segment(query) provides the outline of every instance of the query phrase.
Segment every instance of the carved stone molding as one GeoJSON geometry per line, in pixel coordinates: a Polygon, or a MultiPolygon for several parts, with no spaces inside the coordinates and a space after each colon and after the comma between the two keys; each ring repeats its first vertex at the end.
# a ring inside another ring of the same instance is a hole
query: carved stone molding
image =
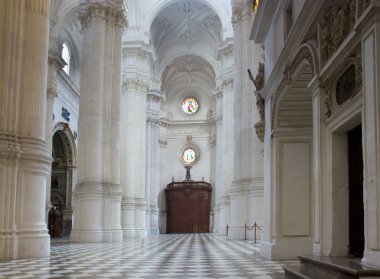
{"type": "Polygon", "coordinates": [[[60,55],[58,51],[54,53],[49,53],[48,59],[48,63],[49,65],[53,65],[55,66],[57,70],[62,69],[63,69],[66,64],[66,63],[63,59],[61,55],[60,55]]]}
{"type": "Polygon", "coordinates": [[[237,23],[238,23],[247,19],[253,12],[252,5],[251,7],[250,1],[245,1],[243,2],[238,3],[234,3],[233,2],[231,23],[234,25],[237,23]]]}
{"type": "Polygon", "coordinates": [[[163,138],[159,138],[158,141],[160,148],[166,148],[168,143],[167,144],[167,140],[163,138]]]}
{"type": "Polygon", "coordinates": [[[160,92],[162,91],[150,89],[148,92],[147,97],[147,102],[157,102],[155,103],[163,102],[164,100],[164,95],[160,92]]]}
{"type": "Polygon", "coordinates": [[[159,127],[160,122],[159,119],[152,117],[147,117],[146,121],[147,125],[149,125],[153,127],[159,127]]]}
{"type": "Polygon", "coordinates": [[[222,83],[221,87],[223,90],[232,89],[233,87],[234,79],[232,78],[224,78],[222,83]]]}
{"type": "Polygon", "coordinates": [[[124,80],[123,83],[122,88],[123,94],[127,93],[128,89],[134,89],[138,91],[138,92],[147,93],[148,91],[148,83],[149,82],[136,79],[126,79],[128,80],[124,80]]]}
{"type": "Polygon", "coordinates": [[[127,56],[138,56],[143,58],[146,59],[150,57],[152,52],[148,48],[150,47],[145,45],[144,45],[141,47],[124,47],[122,51],[124,58],[127,56]]]}
{"type": "Polygon", "coordinates": [[[46,91],[46,95],[47,99],[53,99],[57,97],[58,95],[58,89],[56,84],[55,83],[51,83],[49,84],[48,85],[46,91]]]}
{"type": "Polygon", "coordinates": [[[159,16],[158,19],[158,23],[161,31],[166,31],[170,28],[172,24],[171,23],[167,18],[163,16],[159,16]]]}
{"type": "Polygon", "coordinates": [[[319,20],[319,27],[320,55],[321,65],[324,65],[336,51],[350,32],[353,30],[358,15],[359,17],[369,5],[369,0],[332,0],[319,20]]]}
{"type": "Polygon", "coordinates": [[[335,78],[328,81],[327,84],[328,84],[325,95],[325,114],[326,120],[332,116],[351,99],[359,93],[362,89],[362,68],[361,49],[359,48],[354,56],[349,57],[347,60],[334,71],[339,74],[334,75],[335,78]]]}

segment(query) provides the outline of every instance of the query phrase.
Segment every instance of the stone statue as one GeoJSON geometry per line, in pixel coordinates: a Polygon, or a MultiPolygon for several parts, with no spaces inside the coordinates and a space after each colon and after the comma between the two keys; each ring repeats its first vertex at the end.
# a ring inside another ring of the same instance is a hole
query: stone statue
{"type": "Polygon", "coordinates": [[[256,103],[257,109],[259,113],[260,119],[260,121],[264,121],[265,119],[265,101],[260,92],[255,92],[256,98],[256,103]]]}
{"type": "Polygon", "coordinates": [[[256,88],[256,90],[260,90],[262,88],[264,79],[264,63],[259,63],[258,72],[255,79],[253,76],[249,68],[247,71],[250,79],[254,84],[256,88]]]}
{"type": "Polygon", "coordinates": [[[264,65],[263,63],[259,63],[258,73],[255,79],[249,69],[248,70],[248,74],[250,79],[254,84],[256,88],[254,92],[256,97],[256,105],[260,118],[259,122],[256,123],[255,126],[256,133],[260,141],[262,142],[264,141],[265,121],[265,101],[260,92],[259,91],[262,87],[263,86],[264,74],[264,65]]]}

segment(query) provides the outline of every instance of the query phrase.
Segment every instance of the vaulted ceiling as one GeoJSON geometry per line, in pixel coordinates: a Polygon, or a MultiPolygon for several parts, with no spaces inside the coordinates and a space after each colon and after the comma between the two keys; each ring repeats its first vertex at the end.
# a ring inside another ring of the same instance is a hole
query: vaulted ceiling
{"type": "Polygon", "coordinates": [[[195,0],[179,0],[162,10],[154,20],[151,27],[151,42],[155,48],[159,64],[163,67],[161,79],[164,90],[168,93],[173,90],[177,91],[186,87],[190,90],[192,88],[197,90],[208,91],[215,87],[215,69],[213,69],[211,60],[216,61],[217,49],[217,44],[221,41],[222,27],[221,21],[215,11],[205,4],[195,0]]]}

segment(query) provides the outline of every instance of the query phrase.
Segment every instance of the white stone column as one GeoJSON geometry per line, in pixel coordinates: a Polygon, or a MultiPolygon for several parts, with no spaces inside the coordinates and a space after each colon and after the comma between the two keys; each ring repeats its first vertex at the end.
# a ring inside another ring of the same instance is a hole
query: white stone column
{"type": "Polygon", "coordinates": [[[367,24],[364,28],[362,40],[363,82],[364,95],[363,114],[363,138],[364,190],[365,248],[363,260],[366,264],[380,267],[380,155],[380,98],[380,51],[379,47],[380,41],[380,24],[379,17],[380,11],[379,7],[380,1],[373,1],[377,6],[376,8],[371,6],[368,18],[363,24],[367,24]]]}
{"type": "Polygon", "coordinates": [[[27,1],[0,1],[0,58],[1,62],[0,69],[0,210],[1,219],[0,226],[0,260],[5,260],[29,257],[47,257],[50,252],[50,240],[45,221],[46,181],[51,162],[45,139],[46,89],[48,49],[48,22],[50,7],[50,0],[32,0],[27,1]]]}
{"type": "Polygon", "coordinates": [[[163,100],[163,97],[160,91],[156,90],[149,90],[147,97],[147,117],[146,124],[147,132],[146,141],[147,145],[146,158],[146,189],[147,211],[147,222],[148,234],[153,235],[159,235],[159,226],[158,222],[159,220],[158,197],[160,187],[159,174],[159,121],[161,105],[163,100]]]}
{"type": "Polygon", "coordinates": [[[122,240],[122,232],[120,222],[120,214],[122,193],[120,185],[120,144],[119,139],[121,80],[121,43],[122,29],[126,24],[122,1],[117,0],[99,1],[87,1],[82,6],[81,18],[84,29],[82,56],[79,131],[80,136],[78,144],[78,182],[73,196],[74,208],[74,222],[71,237],[72,241],[89,242],[109,242],[122,240]]]}
{"type": "MultiPolygon", "coordinates": [[[[262,156],[263,145],[256,136],[254,126],[259,120],[259,115],[256,108],[253,84],[248,78],[247,69],[257,69],[259,60],[260,52],[259,47],[249,40],[250,32],[253,20],[253,14],[250,3],[246,1],[237,0],[233,2],[233,20],[235,36],[234,46],[235,62],[234,90],[233,101],[233,181],[230,190],[230,224],[229,237],[233,239],[244,239],[244,224],[252,226],[254,222],[261,224],[263,220],[263,154],[262,156]]],[[[253,236],[253,231],[247,234],[248,239],[253,236]]]]}

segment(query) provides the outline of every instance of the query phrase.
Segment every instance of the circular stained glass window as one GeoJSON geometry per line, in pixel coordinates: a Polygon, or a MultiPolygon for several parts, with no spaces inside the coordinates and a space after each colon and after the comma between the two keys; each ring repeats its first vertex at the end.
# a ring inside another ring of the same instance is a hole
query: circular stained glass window
{"type": "Polygon", "coordinates": [[[182,109],[185,113],[191,115],[189,114],[194,114],[198,109],[198,101],[193,97],[188,97],[183,101],[182,105],[182,109]]]}
{"type": "Polygon", "coordinates": [[[183,153],[183,159],[185,162],[189,164],[194,162],[196,158],[196,151],[192,148],[187,148],[183,153]]]}

